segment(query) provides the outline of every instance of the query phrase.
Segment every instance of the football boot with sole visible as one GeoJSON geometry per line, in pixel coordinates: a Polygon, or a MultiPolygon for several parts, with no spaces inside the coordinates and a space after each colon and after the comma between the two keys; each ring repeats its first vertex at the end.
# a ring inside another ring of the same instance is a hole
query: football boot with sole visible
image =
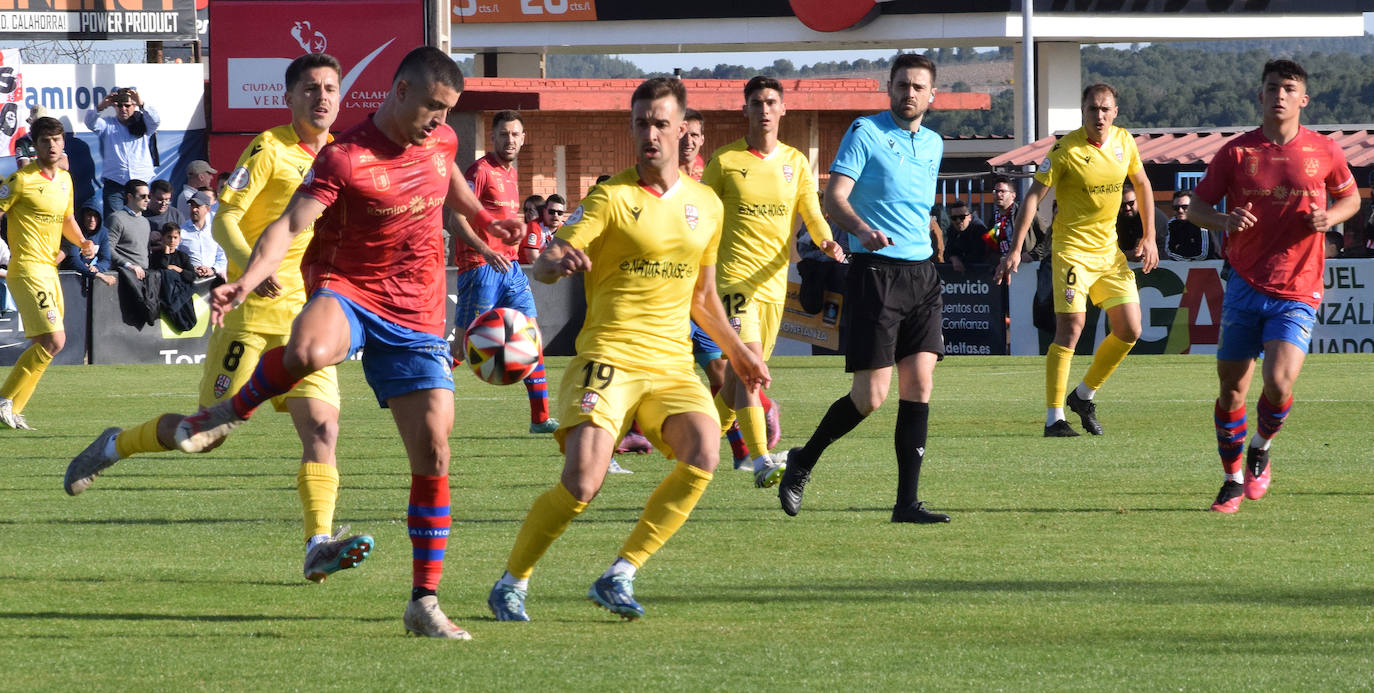
{"type": "Polygon", "coordinates": [[[368,557],[374,544],[373,538],[368,535],[357,535],[345,536],[350,526],[344,525],[328,540],[322,541],[309,549],[306,554],[303,573],[306,579],[316,583],[322,582],[332,573],[355,567],[368,557]]]}
{"type": "Polygon", "coordinates": [[[103,471],[119,461],[118,457],[110,458],[106,456],[105,450],[111,440],[123,430],[115,426],[106,429],[89,445],[70,462],[64,477],[64,488],[67,494],[74,496],[86,490],[103,471]]]}
{"type": "Polygon", "coordinates": [[[504,585],[498,580],[491,590],[487,602],[489,608],[493,616],[499,621],[529,621],[530,619],[524,608],[524,603],[527,596],[527,592],[516,587],[508,585],[504,585]]]}
{"type": "Polygon", "coordinates": [[[589,589],[588,596],[590,600],[626,620],[635,620],[644,616],[645,612],[643,608],[633,597],[633,577],[626,575],[614,575],[599,577],[589,589]]]}
{"type": "Polygon", "coordinates": [[[231,400],[224,400],[183,419],[175,429],[174,438],[178,448],[185,453],[196,453],[207,452],[217,446],[234,429],[246,421],[239,418],[234,409],[231,400]]]}

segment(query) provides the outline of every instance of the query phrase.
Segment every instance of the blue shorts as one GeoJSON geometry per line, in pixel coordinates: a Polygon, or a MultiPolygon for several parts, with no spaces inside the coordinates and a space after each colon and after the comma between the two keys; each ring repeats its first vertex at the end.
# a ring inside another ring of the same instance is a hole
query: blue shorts
{"type": "Polygon", "coordinates": [[[1237,273],[1233,273],[1226,286],[1222,310],[1220,335],[1217,350],[1217,360],[1244,361],[1254,359],[1262,353],[1264,343],[1273,340],[1281,340],[1297,346],[1304,352],[1308,351],[1316,315],[1314,307],[1300,301],[1271,297],[1256,290],[1237,273]]]}
{"type": "Polygon", "coordinates": [[[710,336],[693,321],[690,321],[690,336],[694,357],[699,366],[704,368],[712,361],[723,357],[723,352],[710,336]]]}
{"type": "Polygon", "coordinates": [[[502,273],[485,264],[457,274],[457,306],[455,310],[455,326],[460,332],[465,331],[475,318],[492,308],[503,307],[517,310],[531,318],[537,318],[537,311],[528,279],[518,265],[513,264],[508,272],[502,273]]]}
{"type": "Polygon", "coordinates": [[[350,334],[349,359],[362,348],[362,363],[366,380],[373,390],[381,407],[387,408],[389,399],[416,391],[428,389],[446,389],[452,391],[454,387],[448,343],[442,337],[402,326],[384,319],[353,301],[329,289],[321,288],[312,293],[311,300],[324,296],[336,299],[349,323],[350,334]]]}

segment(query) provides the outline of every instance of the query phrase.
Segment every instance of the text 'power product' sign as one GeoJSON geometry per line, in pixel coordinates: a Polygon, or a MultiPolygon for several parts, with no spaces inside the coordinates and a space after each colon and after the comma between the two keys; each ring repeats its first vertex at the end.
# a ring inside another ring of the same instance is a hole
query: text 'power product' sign
{"type": "Polygon", "coordinates": [[[125,0],[102,2],[65,0],[0,0],[0,36],[7,40],[78,40],[82,41],[128,39],[153,40],[193,40],[196,36],[196,0],[125,0]]]}
{"type": "Polygon", "coordinates": [[[256,132],[287,123],[285,71],[292,60],[307,53],[328,53],[340,61],[340,113],[333,130],[344,131],[376,111],[390,90],[394,71],[408,51],[425,43],[423,4],[409,0],[270,2],[259,0],[218,0],[210,5],[214,26],[211,55],[212,123],[215,132],[256,132]]]}

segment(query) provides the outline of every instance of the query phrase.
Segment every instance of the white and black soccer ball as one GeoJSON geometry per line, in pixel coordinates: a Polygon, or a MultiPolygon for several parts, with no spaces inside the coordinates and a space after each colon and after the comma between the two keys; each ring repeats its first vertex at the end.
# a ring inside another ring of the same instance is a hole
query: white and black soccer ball
{"type": "Polygon", "coordinates": [[[528,316],[516,310],[507,308],[494,308],[479,315],[466,330],[464,343],[467,363],[479,379],[495,385],[507,385],[522,381],[533,372],[540,358],[542,339],[537,326],[528,316]]]}

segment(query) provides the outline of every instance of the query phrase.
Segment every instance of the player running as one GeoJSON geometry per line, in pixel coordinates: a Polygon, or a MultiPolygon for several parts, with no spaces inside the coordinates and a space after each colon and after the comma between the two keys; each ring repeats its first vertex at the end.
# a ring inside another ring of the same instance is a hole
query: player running
{"type": "MultiPolygon", "coordinates": [[[[1123,182],[1128,176],[1141,200],[1153,201],[1153,192],[1132,136],[1125,130],[1111,125],[1118,112],[1116,89],[1101,82],[1085,88],[1080,99],[1084,126],[1058,139],[1037,171],[1019,214],[1010,249],[1000,261],[993,280],[1007,283],[1020,265],[1020,248],[1033,222],[1037,207],[1050,188],[1056,188],[1059,211],[1054,220],[1051,255],[1056,319],[1055,337],[1047,353],[1045,383],[1047,412],[1043,435],[1047,437],[1075,437],[1079,435],[1065,419],[1065,404],[1080,417],[1081,425],[1092,435],[1104,434],[1096,413],[1095,395],[1131,350],[1141,333],[1141,315],[1135,277],[1117,243],[1115,224],[1122,197],[1123,182]],[[1105,311],[1112,330],[1102,341],[1081,383],[1065,398],[1073,353],[1085,323],[1088,299],[1105,311]]],[[[1154,207],[1152,202],[1139,208],[1143,234],[1135,249],[1143,272],[1148,274],[1159,263],[1153,221],[1154,207]]]]}
{"type": "Polygon", "coordinates": [[[1309,100],[1306,71],[1293,60],[1272,60],[1263,66],[1260,99],[1262,126],[1228,141],[1214,156],[1194,193],[1201,203],[1189,207],[1188,220],[1205,228],[1226,232],[1224,253],[1232,271],[1226,285],[1217,355],[1220,394],[1213,409],[1217,443],[1225,480],[1210,510],[1225,513],[1237,512],[1244,497],[1255,501],[1264,496],[1271,482],[1269,448],[1291,410],[1293,389],[1305,359],[1324,286],[1324,232],[1359,212],[1359,192],[1341,147],[1330,138],[1300,126],[1300,115],[1309,100]],[[1262,388],[1257,404],[1258,419],[1242,472],[1241,455],[1247,433],[1246,401],[1255,360],[1263,353],[1262,388]],[[1218,212],[1213,206],[1224,199],[1230,210],[1218,212]]]}
{"type": "Polygon", "coordinates": [[[687,330],[689,314],[723,346],[740,378],[755,387],[768,385],[768,368],[730,329],[715,290],[715,264],[722,219],[721,202],[710,190],[679,172],[677,142],[682,134],[686,92],[679,80],[655,77],[640,84],[631,97],[631,123],[639,162],[592,190],[535,264],[534,278],[551,283],[578,272],[585,272],[587,316],[559,391],[562,423],[555,435],[566,456],[559,484],[536,499],[518,534],[504,573],[491,590],[487,604],[498,620],[530,620],[524,607],[530,577],[537,561],[595,497],[604,480],[616,440],[636,416],[648,438],[677,464],[647,500],[638,522],[608,570],[590,586],[589,599],[628,620],[644,616],[644,608],[634,600],[632,585],[637,569],[684,524],[712,477],[719,455],[719,423],[707,391],[694,372],[687,330]]]}
{"type": "Polygon", "coordinates": [[[55,261],[63,238],[80,247],[85,258],[95,257],[95,245],[81,233],[74,216],[74,192],[71,177],[60,165],[64,151],[64,128],[61,122],[51,117],[40,117],[31,126],[31,135],[36,151],[35,159],[9,176],[0,186],[0,214],[8,217],[9,241],[11,254],[6,281],[19,311],[26,337],[33,342],[19,357],[0,389],[0,422],[14,429],[34,430],[22,413],[48,366],[65,345],[64,302],[55,261]]]}
{"type": "MultiPolygon", "coordinates": [[[[457,304],[454,323],[461,332],[477,317],[492,307],[514,308],[532,319],[537,318],[537,308],[526,276],[517,264],[520,250],[518,245],[502,241],[493,234],[475,231],[460,217],[456,232],[465,245],[458,251],[457,304]]],[[[514,165],[525,138],[523,121],[518,111],[504,110],[493,115],[491,131],[492,151],[472,164],[465,172],[467,182],[485,210],[497,219],[522,219],[521,200],[518,193],[518,174],[514,165]]],[[[550,433],[557,429],[559,421],[550,418],[544,360],[541,347],[536,367],[524,381],[530,405],[530,433],[550,433]]]]}
{"type": "MultiPolygon", "coordinates": [[[[802,216],[813,242],[835,261],[843,261],[843,251],[833,239],[821,211],[810,163],[800,151],[777,140],[781,118],[786,114],[781,83],[771,77],[755,76],[744,86],[744,111],[749,123],[746,136],[714,151],[701,181],[722,199],[725,214],[718,261],[717,286],[728,319],[747,348],[765,363],[772,353],[783,312],[792,233],[798,215],[802,216]]],[[[714,403],[724,426],[737,418],[745,442],[753,456],[751,462],[756,488],[776,486],[786,466],[771,459],[761,397],[728,371],[714,403]]]]}
{"type": "MultiPolygon", "coordinates": [[[[316,52],[295,58],[285,71],[286,102],[293,121],[260,133],[245,149],[222,191],[220,206],[213,223],[213,235],[229,257],[228,277],[238,279],[247,265],[253,246],[267,224],[280,216],[319,152],[331,139],[329,131],[338,114],[340,66],[333,56],[316,52]]],[[[333,518],[340,485],[336,455],[340,397],[335,369],[331,366],[311,373],[294,389],[272,400],[275,410],[289,412],[303,447],[296,483],[304,515],[306,545],[303,575],[317,584],[336,571],[356,566],[368,556],[374,540],[368,535],[347,535],[347,526],[333,533],[333,518]]],[[[248,381],[264,351],[286,344],[292,322],[305,303],[306,295],[299,263],[313,234],[308,228],[295,238],[281,263],[256,294],[249,295],[242,308],[226,315],[223,328],[212,333],[203,369],[199,395],[199,405],[206,408],[235,394],[248,381]]],[[[70,496],[84,492],[99,474],[118,461],[136,455],[177,449],[174,433],[183,416],[167,413],[130,429],[108,428],[70,463],[63,485],[70,496]]]]}

